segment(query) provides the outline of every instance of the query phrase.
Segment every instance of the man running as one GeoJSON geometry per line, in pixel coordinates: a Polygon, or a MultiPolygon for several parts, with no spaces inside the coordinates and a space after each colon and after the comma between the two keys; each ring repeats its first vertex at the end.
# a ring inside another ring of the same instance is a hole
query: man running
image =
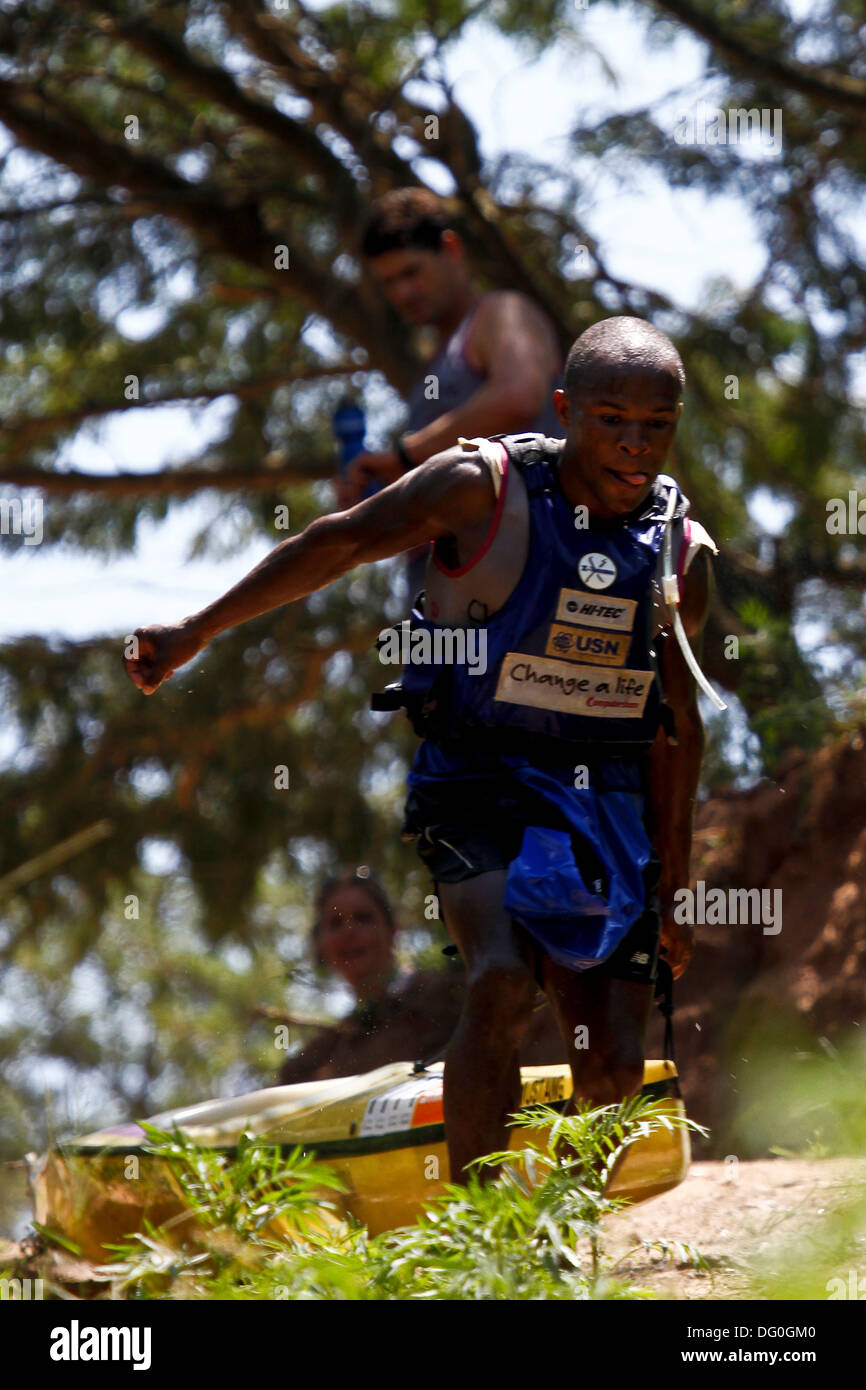
{"type": "Polygon", "coordinates": [[[445,923],[467,966],[467,1000],[446,1057],[444,1105],[452,1175],[457,1181],[470,1159],[505,1146],[507,1117],[519,1104],[518,1048],[530,1022],[538,982],[548,996],[571,1062],[575,1096],[602,1105],[638,1091],[660,939],[676,978],[692,953],[692,928],[673,919],[674,892],[688,883],[692,817],[704,740],[685,638],[699,635],[709,603],[711,538],[685,515],[688,505],[673,480],[660,475],[681,411],[683,365],[670,339],[642,319],[612,318],[594,325],[573,344],[554,402],[564,441],[537,435],[474,440],[452,447],[348,511],[322,517],[278,547],[221,599],[175,626],[138,629],[139,656],[126,664],[132,680],[148,695],[222,631],[322,588],[355,567],[432,540],[424,613],[413,612],[413,631],[431,638],[456,629],[485,661],[406,667],[404,696],[424,737],[412,766],[405,827],[434,876],[445,923]]]}

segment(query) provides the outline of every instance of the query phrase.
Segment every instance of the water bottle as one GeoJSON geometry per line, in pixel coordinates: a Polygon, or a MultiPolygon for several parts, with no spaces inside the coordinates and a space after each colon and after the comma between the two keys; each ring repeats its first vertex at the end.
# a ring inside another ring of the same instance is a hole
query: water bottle
{"type": "MultiPolygon", "coordinates": [[[[340,474],[345,475],[348,466],[365,448],[365,436],[366,424],[364,410],[355,402],[347,398],[338,405],[332,416],[332,428],[340,446],[340,474]]],[[[378,481],[372,480],[365,488],[361,500],[365,500],[379,490],[381,485],[378,481]]]]}

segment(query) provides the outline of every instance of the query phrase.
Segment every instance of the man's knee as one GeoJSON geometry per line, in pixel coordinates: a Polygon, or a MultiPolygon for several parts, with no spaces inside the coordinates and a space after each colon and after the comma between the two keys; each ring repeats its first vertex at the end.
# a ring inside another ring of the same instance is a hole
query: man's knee
{"type": "Polygon", "coordinates": [[[535,1003],[537,990],[535,981],[527,965],[519,959],[480,958],[470,970],[467,978],[465,1012],[467,1018],[485,1029],[492,1042],[500,1041],[516,1047],[530,1023],[535,1003]]]}

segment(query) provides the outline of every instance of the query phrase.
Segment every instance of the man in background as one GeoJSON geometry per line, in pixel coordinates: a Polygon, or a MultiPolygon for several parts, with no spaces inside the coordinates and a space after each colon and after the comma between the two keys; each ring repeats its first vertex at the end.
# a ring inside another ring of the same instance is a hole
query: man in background
{"type": "MultiPolygon", "coordinates": [[[[425,188],[395,189],[373,204],[363,232],[362,252],[389,302],[410,325],[434,329],[436,351],[409,394],[406,427],[390,450],[358,454],[337,486],[339,505],[344,509],[357,504],[371,480],[385,486],[434,455],[456,444],[459,438],[534,431],[559,438],[563,432],[552,403],[552,394],[559,384],[562,361],[553,324],[546,314],[523,293],[501,289],[483,295],[472,283],[463,242],[450,223],[450,216],[442,200],[425,188]]],[[[410,600],[423,586],[428,546],[413,549],[409,558],[410,600]]]]}

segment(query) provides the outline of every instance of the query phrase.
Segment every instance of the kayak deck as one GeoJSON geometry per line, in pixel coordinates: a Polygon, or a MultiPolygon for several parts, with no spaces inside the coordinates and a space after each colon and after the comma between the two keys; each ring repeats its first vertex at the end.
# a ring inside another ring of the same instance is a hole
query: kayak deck
{"type": "MultiPolygon", "coordinates": [[[[300,1146],[333,1169],[347,1187],[346,1194],[327,1194],[343,1212],[366,1224],[371,1234],[415,1223],[425,1202],[438,1195],[450,1178],[442,1108],[442,1063],[417,1074],[409,1062],[391,1064],[364,1075],[265,1089],[227,1100],[214,1100],[156,1115],[147,1122],[162,1130],[180,1129],[192,1142],[231,1155],[244,1132],[287,1153],[300,1146]]],[[[185,1211],[182,1193],[167,1161],[147,1151],[145,1131],[135,1123],[116,1126],[55,1146],[32,1166],[30,1178],[36,1221],[74,1242],[89,1260],[105,1260],[105,1244],[117,1243],[143,1229],[145,1221],[157,1226],[185,1211]]],[[[608,1194],[640,1202],[676,1186],[689,1172],[690,1146],[687,1128],[660,1129],[630,1144],[609,1185],[608,1194]]],[[[522,1067],[521,1108],[542,1104],[560,1108],[572,1093],[572,1078],[567,1066],[522,1067]]],[[[648,1060],[645,1065],[642,1095],[667,1100],[673,1113],[685,1114],[673,1062],[648,1060]]],[[[518,1147],[537,1132],[514,1126],[510,1146],[518,1147]]],[[[279,1219],[270,1228],[279,1235],[279,1219]]]]}

